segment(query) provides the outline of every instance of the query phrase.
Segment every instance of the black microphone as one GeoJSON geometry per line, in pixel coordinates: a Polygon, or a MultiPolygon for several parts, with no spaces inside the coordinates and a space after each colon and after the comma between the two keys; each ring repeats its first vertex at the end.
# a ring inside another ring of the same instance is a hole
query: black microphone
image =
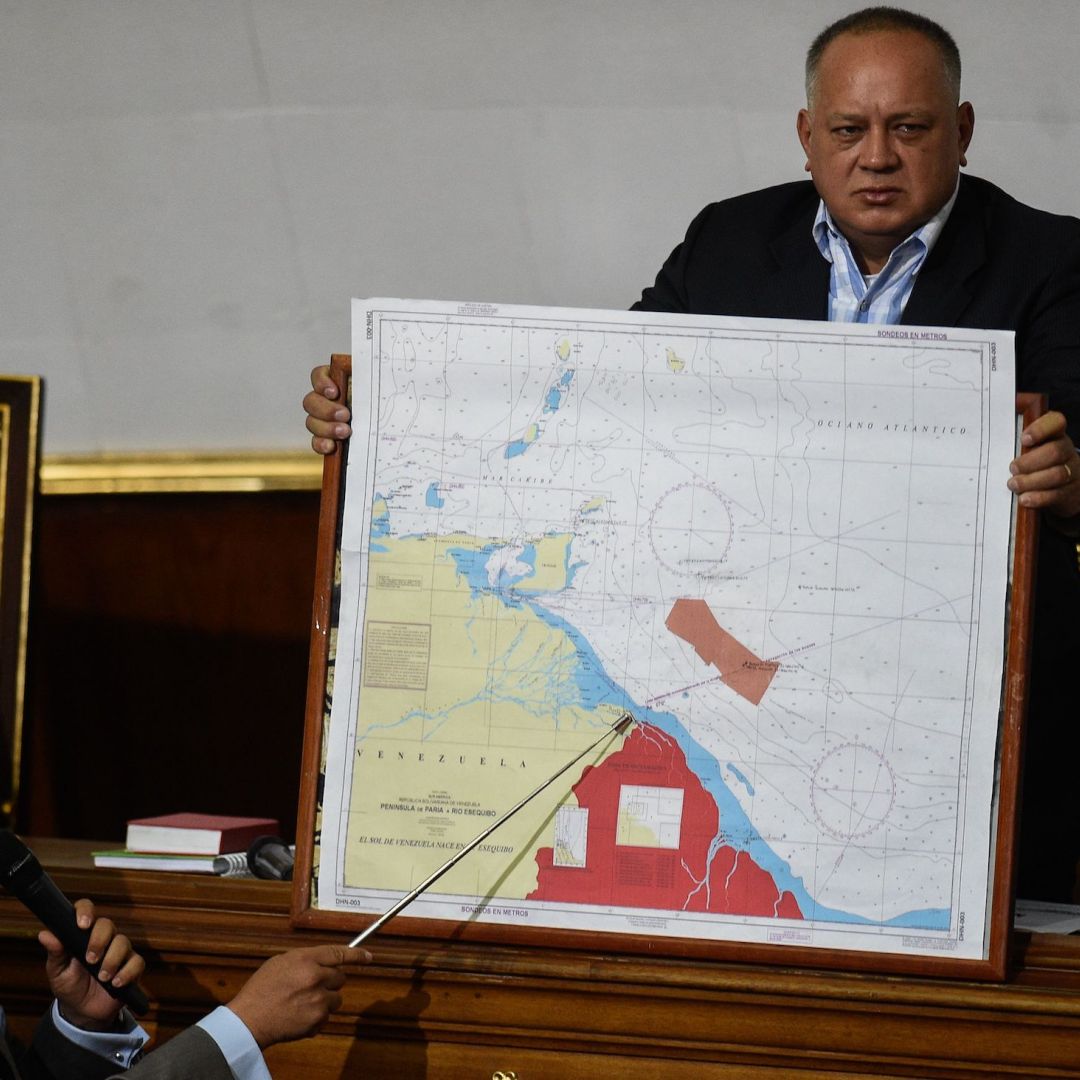
{"type": "Polygon", "coordinates": [[[288,844],[279,836],[264,835],[256,838],[247,850],[247,862],[250,870],[254,876],[265,879],[291,881],[294,867],[294,855],[288,844]]]}
{"type": "MultiPolygon", "coordinates": [[[[0,883],[19,900],[60,940],[68,954],[76,959],[97,979],[100,963],[89,964],[84,960],[91,932],[78,926],[74,907],[43,869],[31,850],[9,830],[0,830],[0,883]]],[[[98,981],[111,996],[127,1005],[135,1015],[144,1015],[149,1007],[148,999],[136,985],[130,984],[120,988],[98,981]]]]}

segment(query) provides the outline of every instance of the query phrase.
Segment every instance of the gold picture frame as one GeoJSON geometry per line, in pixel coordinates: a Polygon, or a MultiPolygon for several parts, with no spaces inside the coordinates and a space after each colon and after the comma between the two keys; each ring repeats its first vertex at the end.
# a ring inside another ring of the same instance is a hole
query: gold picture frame
{"type": "Polygon", "coordinates": [[[14,819],[18,798],[22,755],[33,514],[39,461],[42,382],[40,376],[0,376],[0,745],[4,754],[0,763],[0,823],[10,824],[14,819]]]}

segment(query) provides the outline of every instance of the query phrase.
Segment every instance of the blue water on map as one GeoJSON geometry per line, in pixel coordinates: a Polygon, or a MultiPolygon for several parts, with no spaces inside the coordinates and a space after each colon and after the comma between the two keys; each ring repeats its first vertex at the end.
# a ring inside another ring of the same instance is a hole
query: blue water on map
{"type": "MultiPolygon", "coordinates": [[[[493,553],[507,545],[499,543],[490,543],[478,549],[450,548],[447,553],[454,559],[459,573],[466,578],[473,595],[488,592],[492,593],[509,606],[520,607],[515,601],[515,593],[536,594],[549,593],[550,589],[529,586],[528,579],[536,573],[535,567],[537,554],[535,545],[527,543],[515,557],[517,562],[526,565],[528,573],[514,574],[505,566],[500,567],[496,584],[493,586],[489,580],[489,572],[486,564],[493,553]],[[504,595],[500,590],[508,590],[504,595]]],[[[564,588],[569,588],[578,570],[586,564],[582,561],[570,563],[570,544],[565,544],[563,571],[565,582],[564,588]]]]}
{"type": "Polygon", "coordinates": [[[428,508],[440,509],[444,506],[445,500],[439,495],[439,486],[437,482],[431,482],[427,489],[425,497],[425,503],[428,508]]]}
{"type": "Polygon", "coordinates": [[[891,919],[883,921],[881,925],[917,929],[942,931],[949,929],[949,909],[921,909],[899,915],[891,919]]]}
{"type": "Polygon", "coordinates": [[[389,536],[391,531],[389,511],[385,504],[384,497],[381,493],[375,492],[374,503],[382,503],[383,509],[377,513],[373,510],[370,531],[370,552],[385,552],[389,550],[385,545],[377,543],[377,539],[389,536]]]}
{"type": "Polygon", "coordinates": [[[465,577],[474,596],[490,591],[486,566],[487,559],[502,545],[493,543],[476,550],[465,548],[450,548],[446,551],[454,560],[459,574],[465,577]]]}
{"type": "Polygon", "coordinates": [[[750,796],[754,796],[755,793],[754,788],[742,772],[729,762],[727,768],[744,787],[750,796]]]}
{"type": "Polygon", "coordinates": [[[544,409],[544,413],[552,413],[557,411],[562,403],[563,398],[574,377],[574,371],[570,370],[564,373],[560,380],[550,389],[546,397],[544,409]]]}
{"type": "MultiPolygon", "coordinates": [[[[654,709],[634,701],[622,686],[608,673],[586,637],[564,618],[543,607],[521,582],[524,575],[514,577],[502,570],[495,587],[489,583],[486,562],[495,551],[507,545],[492,543],[478,550],[458,548],[448,550],[459,571],[467,581],[473,595],[493,595],[508,607],[519,608],[524,604],[547,625],[567,636],[575,646],[577,664],[573,673],[581,707],[590,711],[604,704],[632,712],[637,721],[652,724],[675,739],[686,758],[688,766],[717,804],[724,833],[714,840],[712,855],[722,844],[747,853],[773,879],[779,891],[792,893],[805,919],[852,924],[908,927],[929,930],[948,930],[949,909],[925,909],[909,911],[884,922],[818,904],[809,893],[804,883],[763,839],[724,780],[720,763],[694,740],[675,714],[654,709]]],[[[727,767],[749,788],[745,778],[731,765],[727,767]]],[[[528,563],[523,553],[517,561],[528,563]]]]}
{"type": "MultiPolygon", "coordinates": [[[[545,397],[545,402],[542,412],[548,414],[556,412],[560,407],[574,376],[574,371],[566,371],[555,385],[551,387],[545,397]]],[[[537,440],[539,433],[539,425],[532,425],[525,438],[511,440],[506,446],[503,457],[508,460],[524,454],[537,440]]]]}

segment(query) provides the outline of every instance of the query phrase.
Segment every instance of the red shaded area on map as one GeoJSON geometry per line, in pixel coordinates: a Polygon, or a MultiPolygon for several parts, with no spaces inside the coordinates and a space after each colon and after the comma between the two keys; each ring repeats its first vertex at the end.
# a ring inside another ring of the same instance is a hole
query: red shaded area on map
{"type": "Polygon", "coordinates": [[[803,918],[797,902],[789,891],[781,896],[772,877],[745,852],[722,845],[709,867],[708,852],[718,832],[719,812],[715,801],[688,766],[684,754],[674,739],[653,726],[637,724],[621,748],[596,767],[587,768],[573,790],[579,805],[589,810],[585,868],[553,866],[553,849],[548,846],[537,851],[538,885],[527,899],[731,914],[803,918]],[[623,785],[680,788],[684,790],[679,849],[621,846],[616,844],[620,790],[623,785]]]}
{"type": "Polygon", "coordinates": [[[763,661],[719,625],[707,603],[700,599],[677,599],[664,624],[671,632],[691,644],[704,662],[716,668],[722,681],[741,696],[755,705],[759,704],[779,666],[778,662],[763,661]]]}

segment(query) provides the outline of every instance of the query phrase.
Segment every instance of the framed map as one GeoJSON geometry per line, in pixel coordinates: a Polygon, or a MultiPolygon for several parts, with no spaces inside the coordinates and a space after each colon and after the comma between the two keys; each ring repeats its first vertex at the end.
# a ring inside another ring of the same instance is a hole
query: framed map
{"type": "Polygon", "coordinates": [[[1012,852],[1034,515],[1015,512],[1005,481],[1018,436],[1011,333],[405,301],[353,301],[353,435],[344,467],[338,454],[326,469],[294,908],[297,924],[362,928],[587,746],[596,748],[418,898],[389,931],[785,963],[1003,978],[1011,907],[1012,852]]]}

